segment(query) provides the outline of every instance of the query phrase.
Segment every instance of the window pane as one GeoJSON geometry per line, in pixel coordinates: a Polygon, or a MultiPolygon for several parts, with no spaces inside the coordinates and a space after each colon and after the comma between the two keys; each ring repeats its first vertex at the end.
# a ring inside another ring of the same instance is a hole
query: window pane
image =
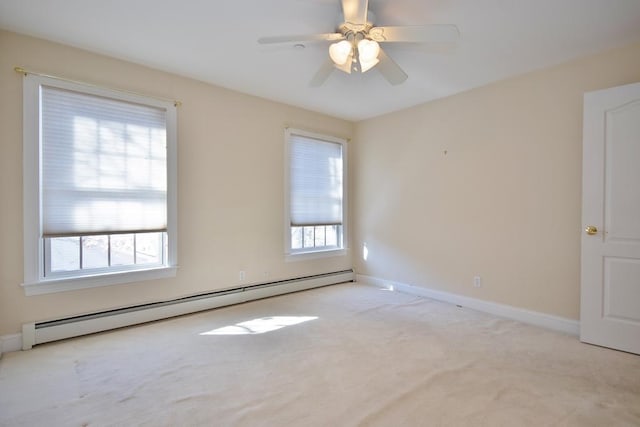
{"type": "Polygon", "coordinates": [[[306,248],[310,248],[314,247],[314,228],[313,226],[311,227],[303,227],[304,241],[304,245],[302,245],[306,248]]]}
{"type": "Polygon", "coordinates": [[[160,233],[160,239],[161,239],[163,243],[162,252],[161,263],[166,263],[168,259],[169,255],[169,250],[168,239],[167,233],[162,232],[164,233],[160,233]]]}
{"type": "Polygon", "coordinates": [[[81,238],[82,244],[82,268],[85,269],[108,267],[108,246],[109,248],[108,236],[101,235],[103,236],[84,236],[81,238]]]}
{"type": "Polygon", "coordinates": [[[136,264],[158,264],[162,263],[162,233],[140,233],[135,236],[136,242],[136,264]]]}
{"type": "Polygon", "coordinates": [[[338,241],[337,237],[338,235],[337,231],[339,226],[335,225],[331,226],[327,226],[326,229],[326,245],[329,246],[336,246],[338,245],[338,241]]]}
{"type": "Polygon", "coordinates": [[[302,247],[302,227],[291,227],[291,245],[292,249],[301,249],[302,247]]]}
{"type": "Polygon", "coordinates": [[[80,237],[60,237],[58,238],[51,238],[50,241],[51,255],[50,253],[51,270],[52,272],[63,271],[72,271],[80,269],[80,237]]]}
{"type": "Polygon", "coordinates": [[[321,247],[325,246],[325,232],[326,226],[316,226],[315,229],[315,247],[321,247]]]}
{"type": "Polygon", "coordinates": [[[121,234],[117,235],[111,235],[111,241],[110,245],[111,251],[111,266],[120,265],[132,265],[135,263],[134,252],[134,234],[121,234]]]}

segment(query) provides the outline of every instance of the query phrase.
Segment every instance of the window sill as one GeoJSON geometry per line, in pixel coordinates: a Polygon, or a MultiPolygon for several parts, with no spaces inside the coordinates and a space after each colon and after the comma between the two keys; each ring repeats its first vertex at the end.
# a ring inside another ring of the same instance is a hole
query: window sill
{"type": "Polygon", "coordinates": [[[288,262],[303,261],[307,260],[334,257],[346,256],[348,253],[348,249],[343,248],[341,249],[336,249],[322,250],[306,252],[299,252],[289,253],[285,255],[285,260],[288,262]]]}
{"type": "Polygon", "coordinates": [[[175,277],[177,272],[177,265],[170,267],[162,267],[143,270],[110,273],[91,276],[42,280],[35,282],[22,284],[26,296],[39,295],[91,288],[150,280],[173,277],[175,277]]]}

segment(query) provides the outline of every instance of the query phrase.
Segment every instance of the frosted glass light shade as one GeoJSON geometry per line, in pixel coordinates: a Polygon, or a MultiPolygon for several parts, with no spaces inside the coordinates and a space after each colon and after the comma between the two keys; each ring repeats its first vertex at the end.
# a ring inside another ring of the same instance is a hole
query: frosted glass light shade
{"type": "Polygon", "coordinates": [[[379,58],[378,60],[377,58],[372,61],[364,61],[360,60],[361,70],[362,74],[363,73],[369,70],[379,63],[379,58]]]}
{"type": "Polygon", "coordinates": [[[378,56],[380,52],[379,44],[376,41],[365,39],[358,41],[358,50],[359,60],[361,68],[361,72],[365,72],[369,70],[375,66],[379,61],[378,56]]]}
{"type": "Polygon", "coordinates": [[[340,65],[344,65],[347,61],[351,53],[352,49],[351,43],[345,39],[341,41],[330,45],[329,52],[330,57],[335,64],[340,65]]]}
{"type": "Polygon", "coordinates": [[[380,50],[379,44],[373,40],[363,39],[358,42],[358,46],[359,58],[360,62],[370,62],[374,60],[378,57],[380,50]]]}

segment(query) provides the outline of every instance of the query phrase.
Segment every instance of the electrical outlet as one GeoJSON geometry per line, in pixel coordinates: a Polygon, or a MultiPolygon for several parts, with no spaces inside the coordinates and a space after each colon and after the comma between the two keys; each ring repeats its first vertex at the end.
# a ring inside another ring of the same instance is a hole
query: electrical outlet
{"type": "Polygon", "coordinates": [[[245,271],[241,270],[240,272],[239,270],[239,279],[240,281],[244,281],[245,279],[245,271]]]}
{"type": "Polygon", "coordinates": [[[481,287],[482,285],[482,280],[480,276],[474,276],[473,281],[473,286],[477,288],[481,287]]]}

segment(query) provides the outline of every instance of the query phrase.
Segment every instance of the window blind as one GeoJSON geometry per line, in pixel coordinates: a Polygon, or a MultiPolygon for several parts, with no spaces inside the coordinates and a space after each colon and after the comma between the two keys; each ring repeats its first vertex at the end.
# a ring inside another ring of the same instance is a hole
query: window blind
{"type": "Polygon", "coordinates": [[[289,140],[290,166],[290,216],[291,226],[326,225],[341,225],[343,220],[342,197],[343,164],[341,144],[311,138],[299,135],[292,134],[289,140]]]}
{"type": "Polygon", "coordinates": [[[166,111],[159,108],[41,85],[41,126],[42,132],[41,149],[43,237],[152,231],[167,231],[167,162],[166,139],[166,111]]]}

